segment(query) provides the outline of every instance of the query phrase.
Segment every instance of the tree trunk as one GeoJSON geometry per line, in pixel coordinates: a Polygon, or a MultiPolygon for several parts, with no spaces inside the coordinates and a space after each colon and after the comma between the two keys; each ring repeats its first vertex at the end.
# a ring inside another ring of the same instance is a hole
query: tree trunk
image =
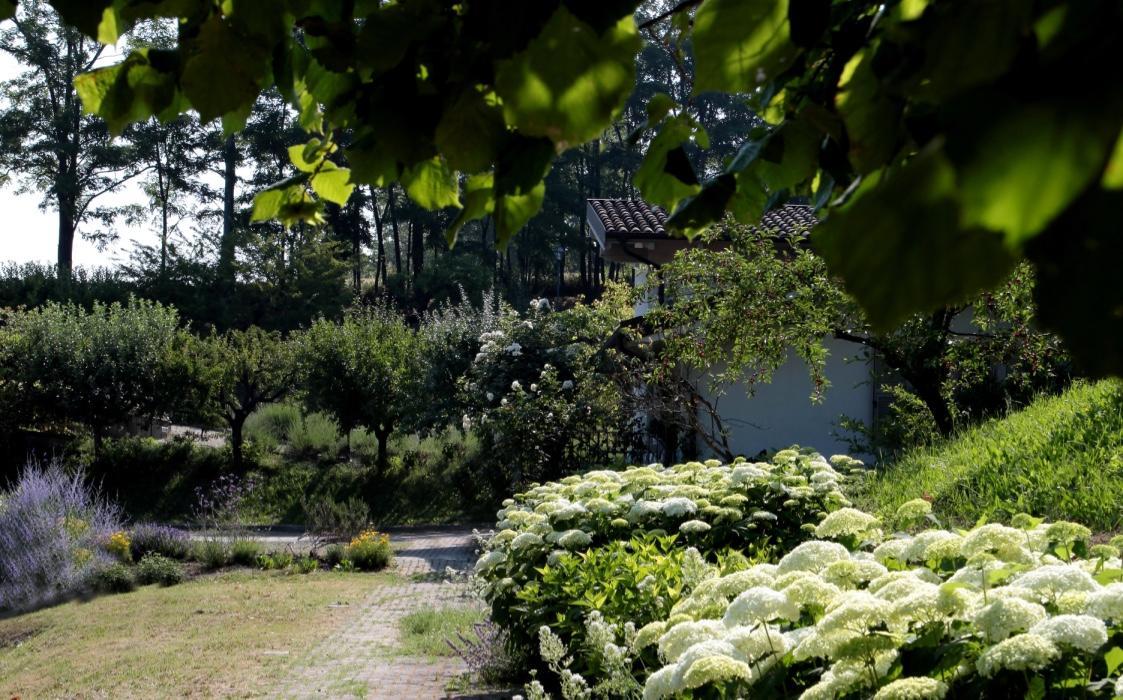
{"type": "Polygon", "coordinates": [[[228,288],[233,286],[234,278],[235,243],[234,237],[235,196],[237,153],[236,143],[233,134],[225,140],[223,151],[224,166],[223,227],[222,237],[220,243],[218,270],[220,283],[228,288]]]}
{"type": "Polygon", "coordinates": [[[415,282],[418,276],[422,271],[424,264],[424,249],[425,227],[421,225],[411,226],[411,280],[415,282]]]}
{"type": "Polygon", "coordinates": [[[393,234],[395,261],[395,272],[399,275],[403,274],[401,246],[394,195],[394,187],[392,183],[388,188],[388,203],[393,234]]]}
{"type": "Polygon", "coordinates": [[[73,267],[73,248],[76,225],[74,218],[74,204],[66,195],[57,197],[58,211],[58,276],[64,287],[69,285],[71,279],[73,267]]]}
{"type": "Polygon", "coordinates": [[[228,417],[228,421],[231,429],[231,445],[233,466],[236,472],[241,473],[243,470],[243,430],[247,415],[240,413],[235,413],[232,417],[228,417]]]}
{"type": "Polygon", "coordinates": [[[383,217],[379,210],[375,187],[370,188],[370,193],[375,221],[377,245],[377,256],[374,287],[376,291],[379,289],[380,281],[385,284],[387,271],[386,254],[383,232],[383,217]]]}
{"type": "Polygon", "coordinates": [[[379,476],[385,475],[388,462],[388,440],[393,430],[392,426],[379,426],[375,428],[375,434],[378,441],[378,445],[377,468],[379,476]]]}

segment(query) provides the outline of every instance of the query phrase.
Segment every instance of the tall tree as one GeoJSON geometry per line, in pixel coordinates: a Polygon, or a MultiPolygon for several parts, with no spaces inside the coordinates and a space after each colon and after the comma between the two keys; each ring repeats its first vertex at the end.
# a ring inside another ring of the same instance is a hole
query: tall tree
{"type": "Polygon", "coordinates": [[[73,266],[73,245],[81,224],[94,221],[108,226],[122,211],[114,206],[95,208],[95,203],[141,171],[126,145],[113,139],[101,118],[85,116],[73,81],[96,65],[106,47],[61,21],[48,3],[37,0],[22,1],[10,25],[0,28],[0,50],[15,58],[21,71],[14,77],[0,83],[0,165],[24,191],[43,194],[43,206],[55,209],[58,217],[57,263],[60,279],[69,280],[73,266]]]}

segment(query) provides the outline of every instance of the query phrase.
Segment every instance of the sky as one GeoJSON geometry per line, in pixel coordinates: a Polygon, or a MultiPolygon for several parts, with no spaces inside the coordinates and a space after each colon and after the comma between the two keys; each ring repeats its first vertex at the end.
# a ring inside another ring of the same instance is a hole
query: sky
{"type": "MultiPolygon", "coordinates": [[[[57,260],[57,214],[52,210],[39,208],[43,196],[37,193],[17,194],[15,184],[0,187],[0,263],[12,262],[23,263],[36,261],[54,264],[57,260]]],[[[151,244],[159,239],[153,230],[126,227],[122,225],[118,229],[120,236],[117,242],[100,251],[90,242],[76,236],[74,247],[74,261],[76,265],[87,267],[111,266],[126,260],[135,240],[151,244]]],[[[0,81],[16,75],[18,64],[9,56],[0,52],[0,81]]],[[[137,201],[140,193],[127,190],[120,195],[105,195],[104,203],[137,201]]]]}

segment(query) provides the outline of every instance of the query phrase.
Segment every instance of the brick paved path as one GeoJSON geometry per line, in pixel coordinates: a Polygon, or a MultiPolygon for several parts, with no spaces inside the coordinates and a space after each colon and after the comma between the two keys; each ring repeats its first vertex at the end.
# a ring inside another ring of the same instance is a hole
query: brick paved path
{"type": "Polygon", "coordinates": [[[481,604],[468,595],[465,583],[447,580],[444,574],[446,567],[464,571],[474,563],[473,543],[470,528],[435,528],[391,533],[397,552],[393,567],[401,582],[378,586],[354,613],[344,627],[305,653],[277,694],[284,698],[396,698],[421,700],[451,697],[446,688],[450,681],[465,671],[464,663],[457,657],[419,658],[394,656],[400,619],[411,612],[425,608],[466,607],[481,604]]]}

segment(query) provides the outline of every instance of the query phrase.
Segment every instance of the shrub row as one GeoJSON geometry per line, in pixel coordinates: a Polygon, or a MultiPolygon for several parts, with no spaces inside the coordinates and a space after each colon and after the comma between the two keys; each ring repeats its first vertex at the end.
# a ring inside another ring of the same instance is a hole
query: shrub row
{"type": "MultiPolygon", "coordinates": [[[[847,481],[818,455],[783,450],[771,464],[685,465],[608,476],[597,472],[530,490],[500,510],[500,526],[477,565],[496,619],[515,635],[522,623],[534,636],[541,663],[552,674],[526,686],[527,698],[547,698],[546,685],[556,685],[562,697],[785,697],[816,698],[1071,697],[1112,698],[1123,694],[1123,537],[1092,547],[1090,531],[1083,525],[1017,516],[1007,525],[992,522],[966,530],[942,529],[926,500],[910,500],[885,520],[849,506],[837,488],[847,481]],[[737,510],[762,510],[760,498],[776,488],[799,496],[772,503],[772,509],[799,513],[790,519],[764,518],[722,533],[723,520],[713,504],[744,484],[745,467],[755,470],[737,510]],[[584,543],[567,551],[561,540],[584,543]],[[706,494],[692,489],[710,483],[706,494]]],[[[849,459],[835,457],[835,465],[857,466],[849,459]]]]}

